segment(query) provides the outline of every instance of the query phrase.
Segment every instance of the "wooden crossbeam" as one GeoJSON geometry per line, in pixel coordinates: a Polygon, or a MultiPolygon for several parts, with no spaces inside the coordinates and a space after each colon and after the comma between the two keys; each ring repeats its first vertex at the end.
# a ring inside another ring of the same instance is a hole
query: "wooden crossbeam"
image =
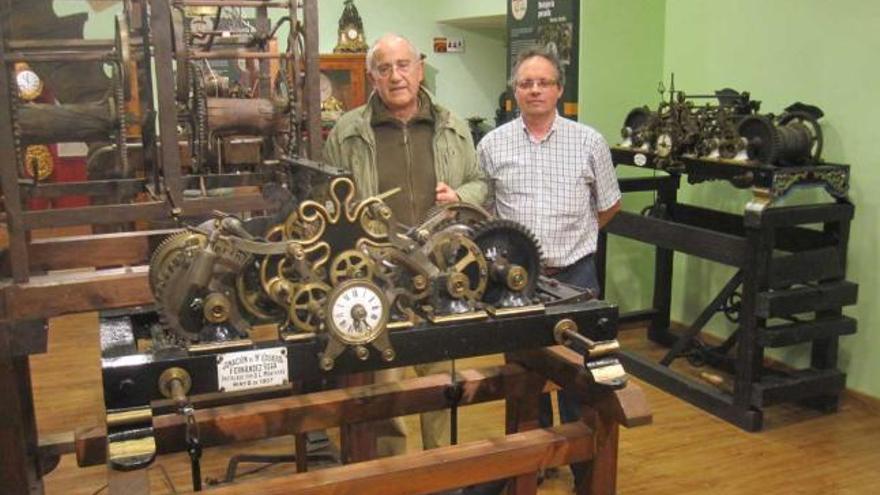
{"type": "Polygon", "coordinates": [[[8,285],[0,288],[3,294],[0,310],[0,319],[19,320],[51,317],[72,313],[149,304],[154,302],[147,278],[148,266],[132,267],[94,271],[35,276],[25,283],[8,285]]]}
{"type": "Polygon", "coordinates": [[[222,495],[259,493],[263,495],[286,494],[307,495],[333,493],[356,493],[360,495],[415,495],[431,493],[518,475],[536,472],[541,469],[589,460],[594,455],[594,444],[591,430],[585,423],[575,422],[548,429],[540,429],[454,446],[443,447],[411,454],[369,461],[328,469],[239,483],[212,490],[211,494],[222,495]]]}
{"type": "Polygon", "coordinates": [[[129,266],[146,264],[152,252],[151,247],[161,238],[180,231],[180,229],[164,229],[160,230],[140,231],[46,238],[33,240],[29,245],[30,263],[31,270],[49,271],[85,267],[101,268],[119,266],[129,266]]]}
{"type": "MultiPolygon", "coordinates": [[[[247,441],[324,429],[344,424],[357,423],[448,408],[446,392],[450,384],[450,375],[437,374],[394,383],[385,383],[331,390],[308,394],[197,410],[194,416],[199,426],[201,444],[205,447],[241,441],[247,441]]],[[[530,376],[517,364],[460,371],[458,376],[463,389],[461,406],[501,399],[516,394],[530,376]]],[[[163,454],[185,450],[185,422],[179,414],[167,414],[154,417],[153,422],[158,453],[163,454]]],[[[106,429],[103,425],[78,430],[75,437],[78,465],[87,466],[106,463],[106,429]]]]}

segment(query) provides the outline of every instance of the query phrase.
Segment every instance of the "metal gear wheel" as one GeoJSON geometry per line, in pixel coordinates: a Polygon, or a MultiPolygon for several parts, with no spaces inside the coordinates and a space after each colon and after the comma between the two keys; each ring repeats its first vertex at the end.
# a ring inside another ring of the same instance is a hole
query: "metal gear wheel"
{"type": "Polygon", "coordinates": [[[149,263],[149,281],[151,290],[156,300],[160,299],[161,295],[159,292],[159,282],[164,280],[164,273],[167,265],[175,259],[178,254],[190,249],[203,249],[207,243],[207,237],[202,234],[190,231],[186,231],[169,236],[162,241],[153,253],[149,263]]]}
{"type": "Polygon", "coordinates": [[[325,307],[328,295],[333,288],[322,282],[311,282],[303,285],[292,294],[288,316],[289,323],[296,331],[310,333],[317,333],[325,319],[325,307]]]}
{"type": "Polygon", "coordinates": [[[454,202],[435,206],[428,210],[424,218],[420,223],[420,227],[425,226],[431,232],[438,232],[454,224],[462,224],[471,228],[491,218],[491,214],[486,210],[479,206],[464,202],[454,202]]]}
{"type": "Polygon", "coordinates": [[[462,299],[476,302],[481,300],[486,288],[488,280],[488,267],[486,259],[477,244],[462,233],[445,231],[437,234],[431,239],[430,248],[430,257],[432,261],[448,279],[446,291],[455,299],[462,299]]]}
{"type": "Polygon", "coordinates": [[[537,281],[541,266],[541,251],[538,241],[527,228],[514,221],[498,219],[494,219],[482,223],[475,230],[473,238],[485,256],[489,265],[489,282],[482,301],[494,306],[513,306],[529,304],[535,295],[537,281]]]}

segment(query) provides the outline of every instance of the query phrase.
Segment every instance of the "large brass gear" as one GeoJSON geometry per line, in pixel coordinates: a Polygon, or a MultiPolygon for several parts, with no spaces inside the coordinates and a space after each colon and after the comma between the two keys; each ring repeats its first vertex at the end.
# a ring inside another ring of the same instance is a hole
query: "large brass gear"
{"type": "MultiPolygon", "coordinates": [[[[194,260],[208,248],[207,236],[199,232],[186,231],[170,237],[164,241],[154,253],[150,265],[150,281],[160,318],[164,325],[180,337],[188,341],[198,341],[205,321],[202,309],[191,303],[205,295],[212,292],[222,293],[228,300],[239,299],[235,296],[237,275],[246,269],[249,256],[234,248],[229,241],[221,238],[216,240],[213,245],[214,259],[210,284],[201,288],[191,301],[181,301],[181,296],[176,289],[189,283],[187,276],[194,260]]],[[[234,303],[232,310],[234,317],[230,323],[240,333],[247,330],[247,323],[240,320],[238,304],[234,303]]]]}
{"type": "Polygon", "coordinates": [[[153,253],[150,260],[149,267],[149,282],[152,293],[157,300],[162,296],[159,292],[159,282],[163,280],[167,280],[164,275],[167,265],[175,259],[178,254],[190,249],[203,249],[207,243],[207,236],[200,233],[189,231],[184,231],[170,236],[163,240],[153,253]]]}
{"type": "Polygon", "coordinates": [[[447,292],[455,298],[476,301],[481,300],[487,285],[489,272],[487,262],[479,246],[472,240],[460,232],[443,231],[432,237],[430,244],[430,251],[429,255],[432,261],[448,279],[447,292]]]}

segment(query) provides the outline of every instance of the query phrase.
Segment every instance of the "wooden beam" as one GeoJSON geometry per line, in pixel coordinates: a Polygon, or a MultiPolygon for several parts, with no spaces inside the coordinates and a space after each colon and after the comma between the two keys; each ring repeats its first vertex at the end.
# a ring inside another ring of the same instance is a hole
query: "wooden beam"
{"type": "Polygon", "coordinates": [[[432,493],[537,471],[541,469],[589,460],[594,454],[594,440],[590,428],[583,423],[575,422],[548,429],[540,429],[454,446],[448,446],[406,455],[380,459],[333,468],[229,485],[210,491],[216,495],[258,493],[265,495],[285,494],[312,495],[331,493],[356,493],[360,495],[415,495],[432,493]]]}
{"type": "Polygon", "coordinates": [[[623,389],[613,390],[595,384],[591,376],[584,368],[582,356],[567,347],[555,346],[546,348],[524,351],[513,354],[513,359],[528,369],[548,378],[569,391],[590,407],[599,410],[611,418],[615,422],[627,427],[633,427],[652,423],[652,415],[645,396],[640,387],[631,381],[623,389]]]}
{"type": "MultiPolygon", "coordinates": [[[[18,183],[19,165],[16,155],[16,149],[13,132],[12,89],[10,85],[10,69],[4,44],[0,41],[0,110],[0,165],[0,178],[7,224],[9,248],[12,260],[12,274],[16,282],[26,282],[28,277],[28,254],[26,250],[26,230],[22,217],[22,207],[20,191],[18,183]]],[[[5,40],[10,34],[10,23],[12,12],[10,2],[4,0],[0,7],[0,40],[5,40]]]]}
{"type": "MultiPolygon", "coordinates": [[[[447,374],[436,374],[394,383],[384,383],[318,392],[310,394],[196,410],[195,417],[199,427],[201,444],[206,447],[234,442],[247,441],[324,429],[337,426],[442,409],[447,406],[446,392],[451,383],[447,374]]],[[[463,370],[458,375],[463,388],[461,406],[501,399],[523,387],[523,383],[532,375],[517,365],[463,370]]],[[[185,422],[179,414],[169,414],[154,417],[153,424],[159,454],[185,450],[185,422]]],[[[82,466],[106,463],[106,429],[102,426],[80,429],[76,434],[76,447],[78,463],[82,466]]]]}
{"type": "Polygon", "coordinates": [[[147,281],[148,269],[146,265],[126,268],[37,276],[26,283],[8,285],[0,288],[4,292],[5,306],[5,317],[11,319],[25,319],[46,318],[71,313],[149,304],[154,300],[147,281]]]}
{"type": "MultiPolygon", "coordinates": [[[[128,222],[139,220],[171,218],[171,205],[163,201],[153,201],[141,203],[106,205],[48,210],[36,210],[23,213],[25,228],[30,229],[128,222]]],[[[191,216],[206,215],[216,210],[232,213],[267,209],[268,205],[259,192],[249,192],[227,197],[211,197],[187,200],[175,203],[182,208],[181,216],[191,216]]]]}
{"type": "Polygon", "coordinates": [[[83,267],[91,267],[100,268],[122,266],[142,265],[148,263],[153,247],[161,238],[180,231],[180,229],[165,229],[161,230],[139,231],[103,234],[46,238],[34,240],[29,245],[31,270],[49,271],[83,267]]]}

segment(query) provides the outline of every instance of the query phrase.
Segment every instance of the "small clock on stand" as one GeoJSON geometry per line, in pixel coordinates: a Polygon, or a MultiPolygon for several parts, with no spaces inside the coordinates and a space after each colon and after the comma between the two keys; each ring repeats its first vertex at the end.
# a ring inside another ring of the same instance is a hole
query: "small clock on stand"
{"type": "Polygon", "coordinates": [[[365,40],[363,24],[357,9],[354,5],[352,0],[345,0],[345,4],[343,12],[339,20],[338,31],[338,41],[333,53],[352,53],[367,52],[368,46],[365,40]]]}

